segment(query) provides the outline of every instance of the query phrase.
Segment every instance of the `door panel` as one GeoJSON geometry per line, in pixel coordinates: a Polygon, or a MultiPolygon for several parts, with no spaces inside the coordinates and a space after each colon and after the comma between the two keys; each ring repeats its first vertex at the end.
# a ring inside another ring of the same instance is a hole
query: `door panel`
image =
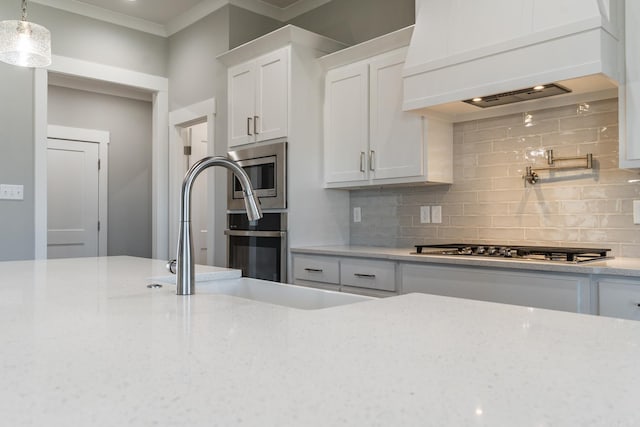
{"type": "Polygon", "coordinates": [[[287,136],[288,98],[288,48],[284,48],[258,59],[256,64],[258,76],[256,100],[256,121],[255,125],[257,131],[256,140],[261,141],[287,136]]]}
{"type": "Polygon", "coordinates": [[[94,143],[49,139],[47,154],[47,184],[48,258],[61,258],[98,256],[98,241],[99,173],[98,169],[99,145],[94,143]]]}
{"type": "Polygon", "coordinates": [[[253,119],[255,107],[255,71],[254,62],[239,65],[229,69],[228,73],[229,83],[228,105],[229,123],[229,147],[254,142],[253,119]]]}

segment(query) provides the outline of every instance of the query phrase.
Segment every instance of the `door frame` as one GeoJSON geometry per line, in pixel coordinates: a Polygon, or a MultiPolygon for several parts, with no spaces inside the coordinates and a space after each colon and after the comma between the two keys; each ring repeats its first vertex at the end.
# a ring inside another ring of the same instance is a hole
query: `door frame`
{"type": "MultiPolygon", "coordinates": [[[[183,129],[195,124],[207,122],[207,155],[213,155],[215,151],[215,126],[216,104],[215,98],[208,99],[170,112],[169,117],[169,206],[169,240],[170,250],[177,248],[178,230],[180,215],[180,194],[182,181],[186,171],[184,165],[184,146],[183,129]]],[[[215,197],[208,197],[208,215],[207,226],[210,231],[207,245],[207,264],[214,265],[215,240],[215,197]]],[[[214,174],[209,174],[209,188],[214,189],[214,174]]]]}
{"type": "Polygon", "coordinates": [[[98,232],[98,256],[107,256],[108,250],[108,145],[110,142],[110,134],[108,131],[89,129],[69,127],[53,125],[48,125],[47,138],[54,139],[92,143],[99,143],[99,155],[100,167],[98,171],[99,180],[98,209],[98,220],[100,224],[98,232]]]}
{"type": "Polygon", "coordinates": [[[34,70],[34,187],[35,239],[34,237],[35,259],[47,259],[47,192],[46,177],[48,120],[47,115],[48,93],[48,71],[74,77],[79,77],[126,86],[152,93],[152,257],[158,259],[167,259],[169,255],[169,186],[168,79],[163,77],[53,54],[52,65],[46,69],[40,68],[34,70]]]}

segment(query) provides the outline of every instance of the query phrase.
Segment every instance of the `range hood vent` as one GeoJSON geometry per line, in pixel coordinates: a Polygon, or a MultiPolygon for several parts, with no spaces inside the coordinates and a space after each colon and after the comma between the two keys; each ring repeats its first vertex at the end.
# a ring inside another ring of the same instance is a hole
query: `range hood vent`
{"type": "Polygon", "coordinates": [[[453,116],[482,111],[477,107],[496,106],[559,94],[567,99],[594,92],[616,90],[622,74],[619,60],[624,15],[623,0],[457,0],[453,1],[433,0],[416,0],[416,21],[403,72],[404,84],[403,110],[426,110],[453,116]],[[464,102],[475,97],[486,99],[486,105],[464,102]],[[549,86],[541,93],[521,88],[532,88],[538,85],[549,86]],[[573,93],[562,92],[562,86],[573,93]]]}
{"type": "Polygon", "coordinates": [[[465,103],[482,108],[486,108],[510,104],[562,94],[570,93],[571,90],[558,84],[552,83],[528,88],[481,97],[464,100],[465,103]]]}

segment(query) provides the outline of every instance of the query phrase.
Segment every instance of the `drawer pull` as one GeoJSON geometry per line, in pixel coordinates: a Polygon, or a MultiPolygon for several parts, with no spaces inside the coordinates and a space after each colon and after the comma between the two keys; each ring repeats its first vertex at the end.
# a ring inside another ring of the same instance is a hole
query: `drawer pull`
{"type": "Polygon", "coordinates": [[[368,274],[354,273],[354,277],[355,276],[359,278],[362,278],[373,279],[376,277],[375,274],[368,274]]]}
{"type": "Polygon", "coordinates": [[[307,268],[303,269],[308,272],[317,273],[321,273],[324,271],[321,269],[307,268]]]}

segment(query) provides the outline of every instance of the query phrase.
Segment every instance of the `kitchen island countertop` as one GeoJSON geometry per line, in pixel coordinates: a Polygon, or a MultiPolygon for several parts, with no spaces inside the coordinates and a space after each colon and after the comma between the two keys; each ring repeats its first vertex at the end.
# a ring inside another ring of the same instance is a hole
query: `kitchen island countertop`
{"type": "Polygon", "coordinates": [[[582,426],[640,425],[637,405],[640,388],[640,322],[420,294],[412,294],[318,310],[301,310],[204,292],[216,280],[198,284],[203,292],[187,297],[176,296],[172,285],[149,289],[150,278],[164,275],[164,262],[130,257],[110,257],[67,260],[3,262],[0,283],[0,348],[2,424],[14,426],[126,426],[234,426],[397,426],[401,425],[582,426]]]}

